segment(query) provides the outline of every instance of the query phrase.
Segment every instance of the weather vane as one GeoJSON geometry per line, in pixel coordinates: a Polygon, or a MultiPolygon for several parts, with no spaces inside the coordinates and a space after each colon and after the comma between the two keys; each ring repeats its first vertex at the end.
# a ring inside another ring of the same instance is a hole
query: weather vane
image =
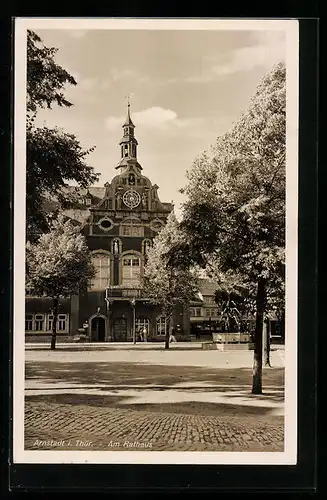
{"type": "Polygon", "coordinates": [[[132,98],[133,94],[134,93],[131,93],[126,96],[125,97],[125,98],[127,101],[128,106],[130,106],[130,99],[132,98]]]}

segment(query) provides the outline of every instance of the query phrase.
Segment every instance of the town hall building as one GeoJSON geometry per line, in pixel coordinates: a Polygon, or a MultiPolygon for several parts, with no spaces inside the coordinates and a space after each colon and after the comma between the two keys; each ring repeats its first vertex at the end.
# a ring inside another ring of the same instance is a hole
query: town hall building
{"type": "MultiPolygon", "coordinates": [[[[96,269],[96,274],[88,290],[61,302],[58,321],[58,336],[74,336],[84,324],[89,341],[112,341],[116,342],[138,340],[141,332],[146,332],[147,340],[163,340],[168,326],[166,318],[161,314],[161,308],[150,303],[141,284],[148,248],[152,246],[153,239],[164,226],[173,207],[172,203],[161,202],[158,193],[158,185],[154,184],[143,173],[137,154],[138,143],[134,132],[135,128],[130,115],[130,105],[128,104],[127,115],[123,128],[123,134],[120,144],[120,161],[115,168],[116,175],[102,187],[92,187],[80,192],[80,201],[77,207],[65,211],[65,215],[80,225],[91,253],[92,261],[96,269]]],[[[30,336],[37,333],[50,334],[52,327],[51,300],[29,296],[26,302],[26,334],[30,336]]],[[[176,333],[180,337],[189,333],[189,308],[179,307],[173,312],[173,320],[176,333]]]]}

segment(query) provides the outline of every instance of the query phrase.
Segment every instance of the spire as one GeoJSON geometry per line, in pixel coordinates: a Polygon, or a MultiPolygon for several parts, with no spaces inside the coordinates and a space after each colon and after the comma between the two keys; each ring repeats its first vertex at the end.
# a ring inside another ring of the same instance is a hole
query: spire
{"type": "Polygon", "coordinates": [[[131,98],[133,94],[128,94],[130,95],[126,96],[127,102],[127,114],[125,122],[123,126],[123,127],[128,126],[135,127],[131,119],[130,114],[130,98],[131,98]]]}
{"type": "Polygon", "coordinates": [[[123,127],[128,126],[135,128],[133,127],[135,127],[131,119],[130,112],[130,103],[128,103],[127,112],[127,114],[125,122],[123,126],[123,127]]]}
{"type": "Polygon", "coordinates": [[[127,114],[125,122],[122,127],[123,129],[123,137],[120,142],[121,150],[121,160],[120,165],[122,162],[122,160],[131,162],[135,162],[137,165],[137,147],[138,143],[134,135],[134,131],[135,127],[131,119],[130,112],[130,100],[131,94],[126,97],[127,101],[127,114]]]}

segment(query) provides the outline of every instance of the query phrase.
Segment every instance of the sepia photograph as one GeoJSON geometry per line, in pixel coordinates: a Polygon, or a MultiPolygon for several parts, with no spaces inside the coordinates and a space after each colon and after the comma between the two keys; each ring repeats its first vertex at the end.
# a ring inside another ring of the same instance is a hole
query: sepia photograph
{"type": "Polygon", "coordinates": [[[298,150],[298,20],[97,19],[17,18],[15,22],[14,282],[13,395],[13,455],[15,463],[132,463],[289,465],[297,463],[297,268],[298,150]]]}

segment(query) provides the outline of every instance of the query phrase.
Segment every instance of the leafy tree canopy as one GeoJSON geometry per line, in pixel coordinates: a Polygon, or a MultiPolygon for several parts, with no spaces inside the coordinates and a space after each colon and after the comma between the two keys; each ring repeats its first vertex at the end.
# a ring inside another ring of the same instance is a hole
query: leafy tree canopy
{"type": "Polygon", "coordinates": [[[154,240],[153,247],[149,249],[147,262],[145,266],[144,277],[144,286],[146,291],[146,295],[151,299],[152,303],[161,305],[165,315],[169,317],[175,305],[180,304],[185,304],[194,298],[198,290],[198,276],[195,270],[176,268],[168,266],[167,255],[167,251],[181,241],[182,235],[179,229],[179,224],[173,212],[168,216],[167,223],[154,240]]]}
{"type": "Polygon", "coordinates": [[[73,226],[69,220],[65,222],[63,216],[59,216],[52,224],[50,232],[41,236],[36,244],[27,243],[26,254],[26,286],[32,289],[39,296],[45,295],[52,298],[68,297],[73,294],[76,294],[87,287],[90,280],[94,277],[95,271],[91,262],[90,253],[84,237],[80,234],[79,229],[73,226]]]}
{"type": "Polygon", "coordinates": [[[60,106],[65,106],[69,107],[73,104],[64,97],[63,91],[66,84],[77,85],[76,79],[63,68],[55,62],[54,57],[58,50],[57,48],[43,46],[41,38],[34,32],[28,29],[27,36],[27,111],[30,116],[37,112],[37,108],[51,108],[54,102],[60,106]]]}
{"type": "Polygon", "coordinates": [[[187,237],[172,250],[169,256],[170,262],[188,263],[196,262],[205,267],[210,259],[214,261],[216,267],[220,272],[232,271],[244,278],[254,280],[260,275],[266,279],[284,275],[285,221],[285,179],[286,115],[285,66],[279,63],[263,80],[252,100],[249,108],[229,132],[218,138],[211,150],[201,155],[194,163],[187,175],[189,183],[183,191],[187,196],[181,226],[187,237]]]}
{"type": "Polygon", "coordinates": [[[27,147],[27,176],[26,180],[27,212],[27,240],[36,241],[42,233],[49,230],[50,222],[59,210],[68,206],[76,201],[71,185],[74,184],[80,187],[86,187],[98,180],[98,174],[94,173],[94,169],[86,161],[87,155],[95,149],[84,150],[74,134],[67,133],[60,128],[35,127],[35,117],[39,108],[47,108],[51,109],[54,104],[69,107],[73,104],[65,98],[63,92],[66,84],[76,85],[75,79],[53,59],[58,49],[45,47],[36,33],[28,30],[27,41],[27,129],[26,133],[27,147]]]}

